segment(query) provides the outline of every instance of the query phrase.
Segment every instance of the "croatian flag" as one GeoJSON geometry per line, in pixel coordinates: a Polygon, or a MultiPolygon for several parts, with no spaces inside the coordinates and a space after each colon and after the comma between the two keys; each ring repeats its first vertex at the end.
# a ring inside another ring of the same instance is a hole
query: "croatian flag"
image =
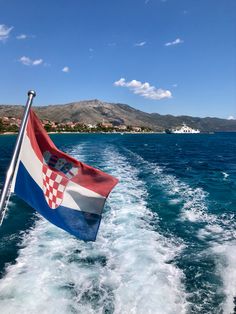
{"type": "Polygon", "coordinates": [[[84,241],[95,241],[98,230],[100,224],[102,211],[107,197],[112,189],[117,183],[117,179],[97,169],[91,167],[58,150],[44,129],[40,121],[31,109],[29,116],[24,136],[18,161],[12,183],[11,190],[48,220],[52,223],[84,241]]]}

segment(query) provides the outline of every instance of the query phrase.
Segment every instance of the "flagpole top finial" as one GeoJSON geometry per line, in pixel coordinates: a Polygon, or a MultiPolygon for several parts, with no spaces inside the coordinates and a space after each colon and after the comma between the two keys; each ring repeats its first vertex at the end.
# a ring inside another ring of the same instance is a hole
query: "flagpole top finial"
{"type": "Polygon", "coordinates": [[[32,95],[34,98],[36,96],[36,92],[33,90],[29,90],[28,92],[28,96],[32,95]]]}

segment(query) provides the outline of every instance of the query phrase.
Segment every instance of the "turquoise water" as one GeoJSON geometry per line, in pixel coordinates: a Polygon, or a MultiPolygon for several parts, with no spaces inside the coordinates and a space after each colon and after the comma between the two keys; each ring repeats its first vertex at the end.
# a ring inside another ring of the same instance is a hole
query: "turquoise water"
{"type": "MultiPolygon", "coordinates": [[[[89,164],[99,168],[119,178],[120,182],[110,195],[104,210],[103,218],[96,243],[83,243],[39,217],[36,212],[16,197],[11,197],[8,213],[0,232],[0,313],[168,313],[234,313],[236,290],[236,133],[207,135],[155,135],[83,134],[53,135],[52,138],[60,149],[89,164]]],[[[0,136],[0,177],[1,187],[15,140],[15,136],[0,136]]]]}

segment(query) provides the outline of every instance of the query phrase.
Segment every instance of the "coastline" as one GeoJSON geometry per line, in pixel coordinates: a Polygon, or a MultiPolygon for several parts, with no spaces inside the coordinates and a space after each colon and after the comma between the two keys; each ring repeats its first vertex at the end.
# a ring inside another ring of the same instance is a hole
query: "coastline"
{"type": "MultiPolygon", "coordinates": [[[[79,135],[86,134],[111,134],[113,135],[118,134],[122,136],[123,135],[131,134],[135,135],[150,134],[163,134],[170,135],[165,132],[166,131],[160,132],[153,132],[155,131],[149,132],[137,132],[133,131],[129,132],[73,132],[69,132],[63,131],[65,132],[48,132],[46,133],[50,135],[59,134],[81,134],[79,135]]],[[[176,135],[201,135],[206,134],[211,135],[217,133],[236,133],[236,131],[219,131],[217,132],[209,132],[191,133],[187,134],[181,133],[177,134],[171,134],[171,136],[176,135]]],[[[4,133],[0,133],[0,136],[15,135],[19,134],[17,133],[19,132],[2,132],[4,133]]]]}
{"type": "MultiPolygon", "coordinates": [[[[126,134],[167,134],[164,132],[137,132],[133,131],[129,132],[75,132],[71,131],[73,132],[46,132],[50,135],[51,134],[114,134],[112,135],[117,134],[123,135],[126,134]]],[[[2,132],[4,133],[0,133],[0,137],[2,135],[16,135],[19,133],[17,132],[2,132]]]]}

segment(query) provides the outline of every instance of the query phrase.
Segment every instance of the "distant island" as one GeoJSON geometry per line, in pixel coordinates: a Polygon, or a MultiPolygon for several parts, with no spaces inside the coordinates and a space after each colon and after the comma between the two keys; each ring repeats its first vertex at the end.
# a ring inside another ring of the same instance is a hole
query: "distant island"
{"type": "MultiPolygon", "coordinates": [[[[208,117],[204,118],[185,116],[161,115],[157,113],[147,113],[136,109],[126,104],[104,102],[96,99],[95,100],[81,101],[60,105],[34,106],[35,111],[41,120],[45,128],[49,132],[163,132],[167,129],[177,128],[184,123],[193,128],[198,129],[202,132],[236,132],[236,120],[231,120],[216,118],[212,118],[208,117]]],[[[20,105],[0,105],[0,132],[17,132],[22,118],[24,107],[20,105]]]]}

